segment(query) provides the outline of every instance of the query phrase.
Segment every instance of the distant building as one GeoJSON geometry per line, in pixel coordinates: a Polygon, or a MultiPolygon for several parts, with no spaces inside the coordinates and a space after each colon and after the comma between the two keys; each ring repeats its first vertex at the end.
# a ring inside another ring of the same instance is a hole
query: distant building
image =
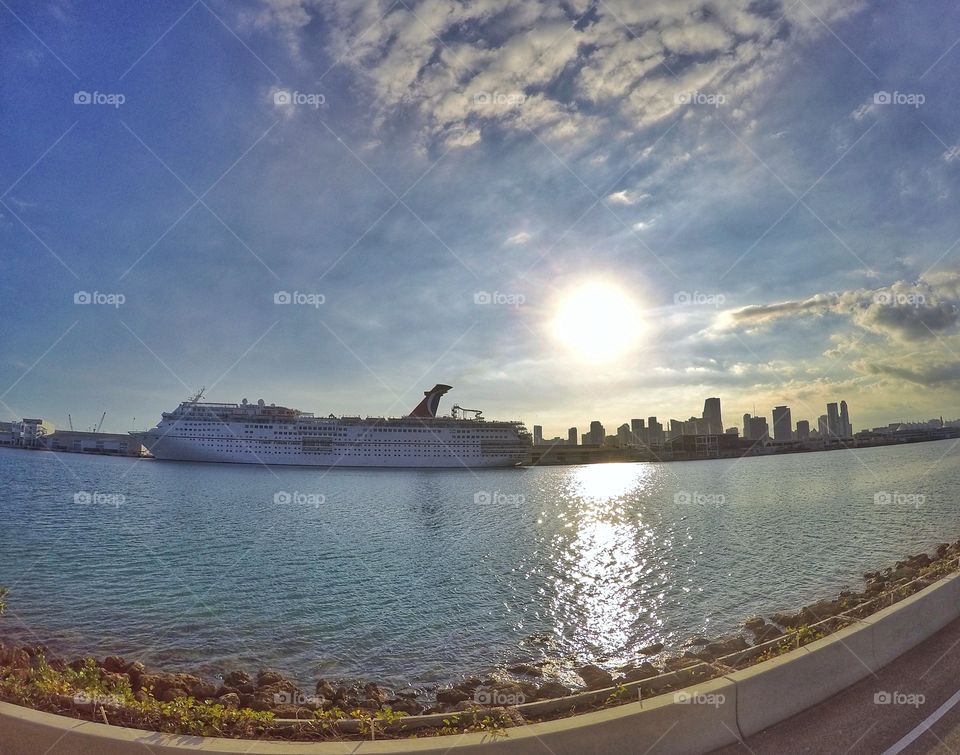
{"type": "Polygon", "coordinates": [[[799,441],[807,441],[810,437],[810,425],[808,420],[801,420],[796,423],[796,439],[799,441]]]}
{"type": "Polygon", "coordinates": [[[568,436],[567,445],[572,446],[578,445],[578,431],[576,427],[572,427],[568,429],[568,436]]]}
{"type": "Polygon", "coordinates": [[[793,440],[792,431],[792,420],[790,407],[784,406],[778,406],[773,409],[774,440],[777,442],[787,442],[793,440]]]}
{"type": "Polygon", "coordinates": [[[751,439],[750,430],[750,422],[751,416],[748,412],[743,415],[743,439],[751,439]]]}
{"type": "Polygon", "coordinates": [[[821,415],[818,419],[818,433],[821,439],[826,439],[830,436],[829,425],[829,419],[828,415],[821,415]]]}
{"type": "Polygon", "coordinates": [[[761,416],[754,416],[749,419],[750,434],[749,439],[755,441],[766,442],[769,438],[769,431],[767,419],[761,416]]]}
{"type": "Polygon", "coordinates": [[[41,419],[24,418],[19,424],[19,445],[23,447],[44,447],[47,436],[54,432],[55,428],[53,424],[41,419]]]}
{"type": "Polygon", "coordinates": [[[721,414],[721,402],[719,397],[712,397],[705,400],[703,412],[703,433],[708,434],[723,434],[723,424],[721,414]]]}
{"type": "Polygon", "coordinates": [[[0,422],[0,446],[18,446],[20,434],[19,429],[19,422],[0,422]]]}
{"type": "Polygon", "coordinates": [[[645,423],[643,419],[631,419],[630,426],[631,424],[632,442],[636,445],[646,445],[647,441],[645,423]]]}
{"type": "Polygon", "coordinates": [[[838,406],[836,402],[827,403],[827,429],[829,437],[834,438],[841,437],[840,416],[839,418],[838,406]]]}
{"type": "Polygon", "coordinates": [[[724,434],[727,435],[739,436],[739,431],[737,427],[731,427],[726,429],[724,434]]]}
{"type": "Polygon", "coordinates": [[[656,416],[652,416],[648,418],[647,425],[648,443],[651,445],[661,445],[664,441],[664,434],[662,424],[658,422],[656,416]]]}
{"type": "Polygon", "coordinates": [[[842,400],[840,403],[840,414],[839,418],[840,426],[840,436],[844,438],[853,438],[853,430],[850,422],[848,408],[846,401],[842,400]]]}
{"type": "Polygon", "coordinates": [[[601,422],[596,420],[591,422],[590,426],[590,430],[587,435],[590,441],[584,440],[584,444],[603,446],[605,441],[606,435],[605,429],[601,422]]]}
{"type": "Polygon", "coordinates": [[[533,425],[533,444],[538,446],[543,444],[543,430],[542,426],[538,425],[533,425]]]}
{"type": "Polygon", "coordinates": [[[668,440],[684,435],[684,427],[685,423],[679,420],[671,419],[669,422],[669,429],[666,435],[668,440]]]}
{"type": "Polygon", "coordinates": [[[631,444],[631,433],[630,424],[624,423],[618,427],[617,434],[617,446],[621,448],[628,448],[631,444]]]}
{"type": "Polygon", "coordinates": [[[57,430],[46,439],[46,447],[53,451],[61,451],[87,453],[112,454],[131,456],[141,456],[143,449],[142,444],[131,436],[126,434],[101,433],[85,431],[75,431],[57,430]]]}

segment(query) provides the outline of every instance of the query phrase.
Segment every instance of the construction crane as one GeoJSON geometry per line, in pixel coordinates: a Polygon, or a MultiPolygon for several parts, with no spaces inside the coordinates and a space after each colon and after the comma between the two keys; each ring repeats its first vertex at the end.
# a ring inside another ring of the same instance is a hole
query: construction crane
{"type": "Polygon", "coordinates": [[[106,415],[106,411],[104,411],[99,422],[96,427],[94,431],[95,433],[99,433],[106,415]]]}

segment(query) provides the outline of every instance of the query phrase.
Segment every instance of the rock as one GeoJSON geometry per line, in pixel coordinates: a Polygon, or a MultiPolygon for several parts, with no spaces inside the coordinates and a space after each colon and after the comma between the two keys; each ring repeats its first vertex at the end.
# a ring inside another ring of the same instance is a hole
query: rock
{"type": "Polygon", "coordinates": [[[297,687],[287,680],[280,678],[282,680],[259,686],[254,694],[254,698],[258,705],[267,707],[257,707],[258,710],[266,710],[281,705],[300,705],[300,701],[305,697],[297,687]]]}
{"type": "Polygon", "coordinates": [[[275,671],[267,669],[258,671],[256,682],[257,688],[273,685],[287,680],[283,675],[275,671]]]}
{"type": "Polygon", "coordinates": [[[0,656],[0,665],[15,669],[26,669],[30,667],[30,657],[26,650],[15,647],[11,647],[4,650],[1,658],[0,656]]]}
{"type": "Polygon", "coordinates": [[[542,669],[528,664],[521,663],[507,668],[510,673],[528,676],[539,677],[543,675],[542,669]]]}
{"type": "Polygon", "coordinates": [[[335,689],[328,681],[321,679],[316,682],[315,694],[327,700],[333,700],[335,697],[335,689]]]}
{"type": "Polygon", "coordinates": [[[701,654],[712,660],[737,653],[750,647],[744,638],[740,636],[734,636],[710,643],[702,649],[701,654]]]}
{"type": "Polygon", "coordinates": [[[918,570],[911,566],[902,566],[893,571],[889,576],[889,578],[894,581],[907,580],[911,580],[917,576],[918,570]]]}
{"type": "Polygon", "coordinates": [[[537,689],[537,697],[540,699],[551,699],[569,696],[572,692],[569,688],[555,681],[548,681],[541,685],[537,689]]]}
{"type": "Polygon", "coordinates": [[[218,697],[218,703],[230,708],[239,708],[241,704],[241,700],[238,694],[234,692],[228,692],[218,697]]]}
{"type": "Polygon", "coordinates": [[[614,680],[611,673],[593,664],[588,664],[577,669],[577,673],[584,681],[587,687],[592,690],[603,689],[612,686],[614,680]]]}
{"type": "Polygon", "coordinates": [[[117,656],[107,656],[99,665],[104,670],[113,673],[125,673],[129,664],[121,657],[117,656]]]}
{"type": "Polygon", "coordinates": [[[765,624],[764,626],[758,629],[754,630],[754,644],[758,645],[778,638],[784,636],[784,632],[783,632],[773,625],[765,624]]]}
{"type": "Polygon", "coordinates": [[[425,706],[413,699],[405,697],[399,697],[385,701],[385,707],[395,711],[402,712],[411,715],[419,715],[425,710],[425,706]]]}
{"type": "Polygon", "coordinates": [[[420,690],[408,687],[400,690],[396,693],[398,697],[402,697],[410,699],[417,698],[422,694],[420,690]]]}
{"type": "Polygon", "coordinates": [[[276,719],[313,719],[313,710],[305,706],[295,705],[281,705],[274,707],[272,711],[276,719]]]}
{"type": "Polygon", "coordinates": [[[190,695],[197,700],[202,701],[209,700],[217,697],[218,688],[214,684],[207,682],[202,682],[189,690],[190,695]]]}
{"type": "Polygon", "coordinates": [[[143,663],[136,661],[129,664],[128,665],[125,672],[130,680],[131,687],[135,689],[140,687],[140,679],[145,672],[146,674],[146,668],[143,663]]]}
{"type": "Polygon", "coordinates": [[[748,630],[754,630],[760,628],[766,624],[765,620],[761,617],[753,617],[744,622],[744,627],[748,630]]]}
{"type": "Polygon", "coordinates": [[[251,695],[254,691],[254,686],[252,678],[246,672],[240,671],[232,671],[223,677],[223,685],[234,688],[239,692],[251,695]]]}
{"type": "Polygon", "coordinates": [[[658,642],[647,646],[640,648],[638,652],[643,655],[653,655],[661,652],[664,648],[664,643],[658,642]]]}
{"type": "Polygon", "coordinates": [[[643,662],[639,666],[625,672],[622,681],[626,683],[639,681],[657,676],[661,673],[660,670],[648,662],[643,662]]]}
{"type": "Polygon", "coordinates": [[[886,584],[881,581],[870,582],[866,587],[866,593],[870,595],[874,595],[883,592],[886,588],[886,584]]]}
{"type": "Polygon", "coordinates": [[[769,617],[772,622],[782,627],[789,628],[800,627],[804,622],[800,613],[775,613],[769,617]]]}
{"type": "Polygon", "coordinates": [[[482,680],[478,677],[472,675],[471,677],[467,677],[461,681],[453,685],[454,688],[462,690],[471,694],[479,687],[483,684],[482,680]]]}
{"type": "Polygon", "coordinates": [[[193,690],[201,687],[203,683],[200,678],[190,674],[182,673],[167,673],[160,672],[140,674],[138,688],[148,690],[157,700],[162,700],[164,692],[169,689],[176,689],[182,691],[182,696],[186,696],[193,690]]]}
{"type": "Polygon", "coordinates": [[[470,699],[471,696],[462,691],[452,688],[440,689],[436,694],[436,698],[438,703],[449,705],[455,705],[460,702],[470,699]]]}
{"type": "Polygon", "coordinates": [[[163,688],[158,695],[155,691],[154,698],[163,702],[171,702],[179,698],[184,698],[189,696],[186,689],[172,686],[163,688]]]}
{"type": "Polygon", "coordinates": [[[946,543],[942,543],[937,546],[936,550],[936,554],[937,558],[941,558],[942,559],[949,549],[951,547],[946,543]]]}
{"type": "Polygon", "coordinates": [[[363,691],[367,699],[375,702],[379,707],[387,697],[386,692],[376,684],[371,682],[364,685],[363,691]]]}
{"type": "Polygon", "coordinates": [[[709,644],[710,640],[705,637],[700,636],[689,639],[686,644],[688,646],[701,646],[709,644]]]}

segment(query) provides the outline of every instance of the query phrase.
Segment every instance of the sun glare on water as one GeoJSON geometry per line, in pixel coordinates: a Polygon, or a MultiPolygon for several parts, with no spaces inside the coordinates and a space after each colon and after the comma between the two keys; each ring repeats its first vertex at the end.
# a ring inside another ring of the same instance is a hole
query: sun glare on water
{"type": "Polygon", "coordinates": [[[627,354],[636,347],[645,329],[641,311],[632,297],[617,286],[602,282],[592,282],[576,287],[560,298],[551,325],[551,332],[555,339],[578,357],[590,361],[612,361],[627,354]]]}

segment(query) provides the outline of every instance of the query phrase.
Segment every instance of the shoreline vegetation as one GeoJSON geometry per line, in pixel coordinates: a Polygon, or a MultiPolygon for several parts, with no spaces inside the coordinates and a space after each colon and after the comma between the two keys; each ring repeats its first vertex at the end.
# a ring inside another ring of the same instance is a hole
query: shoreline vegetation
{"type": "MultiPolygon", "coordinates": [[[[505,737],[509,728],[609,707],[672,691],[772,658],[821,638],[906,597],[960,569],[960,542],[938,545],[934,555],[916,554],[880,571],[866,572],[864,591],[841,590],[835,599],[818,601],[797,611],[747,619],[741,632],[713,639],[693,637],[678,651],[667,651],[661,643],[637,649],[635,661],[610,670],[589,663],[576,669],[583,683],[577,690],[546,678],[547,661],[518,662],[487,678],[467,677],[428,696],[422,689],[394,689],[371,682],[319,679],[312,690],[303,690],[275,670],[263,669],[253,676],[239,669],[212,680],[191,673],[159,671],[119,657],[63,659],[44,646],[6,646],[0,642],[0,701],[85,720],[173,734],[307,741],[325,741],[434,736],[472,731],[505,737]]],[[[6,588],[0,587],[0,615],[11,598],[6,588]]]]}

